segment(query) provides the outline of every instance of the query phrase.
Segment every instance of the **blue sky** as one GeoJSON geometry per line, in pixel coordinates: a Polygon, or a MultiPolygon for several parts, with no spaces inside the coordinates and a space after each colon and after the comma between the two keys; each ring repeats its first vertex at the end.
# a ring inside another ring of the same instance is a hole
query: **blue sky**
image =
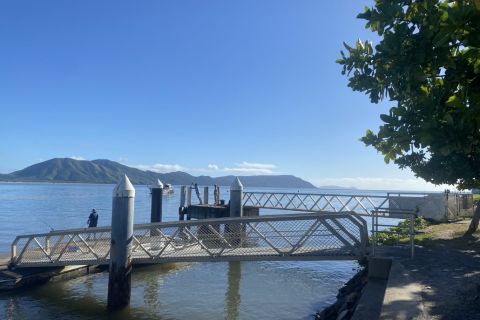
{"type": "Polygon", "coordinates": [[[351,92],[339,65],[335,64],[344,41],[352,44],[357,38],[375,40],[375,35],[364,28],[364,23],[354,17],[371,1],[264,0],[224,1],[95,1],[28,1],[17,0],[0,2],[0,99],[1,125],[0,172],[6,173],[53,157],[73,157],[90,160],[105,158],[141,168],[162,171],[183,170],[195,175],[256,174],[294,174],[319,185],[335,185],[374,189],[408,189],[425,190],[434,187],[414,178],[412,173],[384,163],[382,155],[358,141],[367,128],[375,129],[380,125],[379,114],[388,110],[389,102],[373,106],[364,94],[351,92]]]}

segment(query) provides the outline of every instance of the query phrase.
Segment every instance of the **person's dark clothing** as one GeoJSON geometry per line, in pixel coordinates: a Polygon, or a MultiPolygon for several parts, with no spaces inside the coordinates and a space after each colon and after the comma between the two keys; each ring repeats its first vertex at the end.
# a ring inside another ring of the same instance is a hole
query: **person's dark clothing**
{"type": "Polygon", "coordinates": [[[97,227],[98,218],[98,214],[96,212],[92,212],[89,217],[88,222],[88,227],[97,227]]]}

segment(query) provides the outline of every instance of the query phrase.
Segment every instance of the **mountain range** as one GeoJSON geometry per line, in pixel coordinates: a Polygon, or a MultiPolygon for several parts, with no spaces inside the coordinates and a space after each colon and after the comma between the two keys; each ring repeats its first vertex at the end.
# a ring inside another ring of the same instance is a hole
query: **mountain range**
{"type": "MultiPolygon", "coordinates": [[[[232,175],[219,177],[201,176],[196,177],[181,171],[166,173],[159,173],[151,171],[144,171],[109,160],[103,159],[94,160],[90,161],[86,160],[77,160],[69,158],[54,158],[8,174],[0,174],[0,181],[17,182],[50,182],[73,183],[97,183],[116,184],[125,173],[134,184],[149,185],[155,183],[159,178],[162,182],[177,185],[189,185],[196,182],[200,185],[214,185],[229,186],[236,177],[232,175]]],[[[259,175],[257,176],[239,176],[244,186],[249,187],[299,188],[316,188],[312,184],[306,181],[292,175],[259,175]]]]}

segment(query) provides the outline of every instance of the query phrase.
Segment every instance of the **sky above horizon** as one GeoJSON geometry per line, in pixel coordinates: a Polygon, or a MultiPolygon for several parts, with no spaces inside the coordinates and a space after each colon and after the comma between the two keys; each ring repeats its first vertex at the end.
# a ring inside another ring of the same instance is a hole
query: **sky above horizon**
{"type": "Polygon", "coordinates": [[[359,140],[368,128],[376,130],[380,124],[379,113],[386,113],[391,103],[372,104],[364,94],[350,91],[337,63],[344,42],[353,43],[359,38],[375,41],[377,36],[364,28],[364,22],[355,18],[371,1],[266,0],[262,1],[106,1],[16,1],[0,2],[0,100],[1,124],[0,173],[7,173],[51,158],[66,157],[90,160],[104,158],[139,168],[162,172],[181,170],[196,175],[294,174],[317,185],[333,185],[366,189],[430,190],[441,189],[416,178],[409,170],[401,170],[394,164],[386,165],[375,149],[365,147],[359,140]]]}

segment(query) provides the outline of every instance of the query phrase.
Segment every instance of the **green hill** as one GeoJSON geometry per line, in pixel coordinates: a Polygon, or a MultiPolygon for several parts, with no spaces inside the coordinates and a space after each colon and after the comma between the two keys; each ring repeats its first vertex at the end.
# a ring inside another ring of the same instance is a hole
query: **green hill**
{"type": "MultiPolygon", "coordinates": [[[[144,171],[134,168],[126,166],[116,162],[104,159],[100,159],[91,161],[83,160],[77,160],[69,158],[55,158],[28,167],[24,169],[7,174],[0,175],[0,181],[25,182],[57,182],[80,183],[117,183],[125,173],[133,183],[146,185],[153,184],[158,179],[166,183],[177,185],[190,185],[193,181],[201,185],[212,185],[214,184],[226,186],[230,185],[234,181],[234,176],[215,177],[203,176],[196,177],[184,172],[158,173],[150,171],[144,171]]],[[[239,177],[244,185],[250,187],[302,188],[315,188],[312,184],[297,177],[290,175],[263,175],[259,176],[243,176],[239,177]]]]}

